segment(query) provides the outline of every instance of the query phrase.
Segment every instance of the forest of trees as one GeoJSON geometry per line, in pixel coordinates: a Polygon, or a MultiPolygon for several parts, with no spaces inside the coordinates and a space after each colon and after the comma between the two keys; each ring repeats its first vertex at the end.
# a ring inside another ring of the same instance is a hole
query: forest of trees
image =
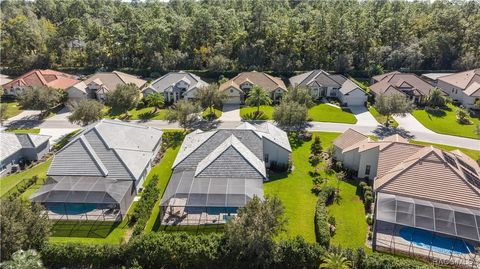
{"type": "Polygon", "coordinates": [[[370,74],[380,67],[384,69],[435,70],[469,69],[480,66],[480,1],[394,1],[380,0],[376,1],[338,0],[327,1],[313,0],[220,0],[186,1],[172,0],[167,3],[160,1],[62,0],[41,0],[33,1],[3,0],[1,4],[1,59],[2,73],[17,74],[33,68],[82,69],[93,70],[127,68],[140,71],[142,75],[150,75],[177,69],[224,71],[265,70],[283,72],[289,70],[308,70],[319,68],[340,72],[357,71],[370,74]]]}

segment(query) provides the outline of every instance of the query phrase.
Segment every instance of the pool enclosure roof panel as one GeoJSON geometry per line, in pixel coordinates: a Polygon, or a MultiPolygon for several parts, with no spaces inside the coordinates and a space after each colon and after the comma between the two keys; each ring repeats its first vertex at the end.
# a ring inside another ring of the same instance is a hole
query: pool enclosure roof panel
{"type": "Polygon", "coordinates": [[[194,171],[190,170],[184,171],[175,171],[172,175],[169,183],[161,201],[161,206],[172,206],[172,201],[182,201],[178,206],[205,207],[242,207],[255,196],[263,199],[263,180],[259,178],[252,179],[248,178],[226,178],[204,177],[194,177],[194,171]]]}
{"type": "Polygon", "coordinates": [[[34,202],[47,203],[86,203],[109,204],[120,203],[132,188],[133,181],[120,181],[109,179],[102,177],[83,177],[61,176],[59,177],[50,177],[44,185],[29,198],[34,202]]]}
{"type": "Polygon", "coordinates": [[[380,192],[377,196],[376,220],[399,224],[422,229],[475,241],[480,243],[480,210],[478,210],[418,199],[409,198],[380,192]]]}

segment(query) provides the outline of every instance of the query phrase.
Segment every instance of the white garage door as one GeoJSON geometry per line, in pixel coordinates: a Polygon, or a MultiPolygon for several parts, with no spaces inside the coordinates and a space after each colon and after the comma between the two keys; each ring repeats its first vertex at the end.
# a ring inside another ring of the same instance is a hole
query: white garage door
{"type": "Polygon", "coordinates": [[[346,98],[344,98],[344,100],[347,104],[349,106],[359,106],[364,105],[364,101],[365,102],[362,98],[349,98],[349,96],[346,96],[346,98]]]}
{"type": "Polygon", "coordinates": [[[241,104],[241,101],[239,96],[230,96],[223,102],[226,104],[241,104]]]}

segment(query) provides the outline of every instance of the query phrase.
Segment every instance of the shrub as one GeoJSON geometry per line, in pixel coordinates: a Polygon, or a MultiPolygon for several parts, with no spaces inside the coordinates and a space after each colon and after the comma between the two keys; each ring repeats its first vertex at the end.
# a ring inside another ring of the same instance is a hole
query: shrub
{"type": "Polygon", "coordinates": [[[318,244],[311,244],[305,241],[302,237],[298,236],[293,239],[279,242],[277,254],[275,256],[275,260],[273,268],[318,268],[320,263],[321,258],[325,252],[325,249],[318,244]]]}
{"type": "Polygon", "coordinates": [[[320,184],[316,184],[312,187],[311,192],[314,193],[316,195],[318,195],[322,190],[322,186],[320,184]]]}
{"type": "Polygon", "coordinates": [[[335,188],[328,186],[321,190],[319,194],[318,193],[318,198],[316,206],[315,217],[315,229],[316,239],[319,244],[324,247],[328,248],[330,243],[330,231],[328,219],[328,214],[326,206],[331,200],[332,202],[335,192],[335,188]]]}
{"type": "Polygon", "coordinates": [[[336,220],[334,216],[329,216],[328,223],[331,225],[336,226],[336,220]]]}
{"type": "Polygon", "coordinates": [[[155,174],[146,187],[143,193],[141,198],[134,209],[132,215],[132,222],[137,222],[133,231],[133,236],[139,235],[144,229],[146,224],[150,217],[153,208],[155,204],[159,197],[160,192],[157,186],[159,178],[155,174]]]}
{"type": "Polygon", "coordinates": [[[457,122],[461,124],[471,124],[470,120],[468,118],[468,111],[466,109],[462,108],[458,108],[458,111],[457,109],[456,114],[457,122]]]}
{"type": "Polygon", "coordinates": [[[73,268],[112,268],[122,263],[123,258],[122,247],[118,245],[111,245],[79,244],[70,243],[66,244],[52,243],[47,243],[42,249],[41,254],[43,262],[47,268],[60,268],[64,267],[73,268]]]}
{"type": "Polygon", "coordinates": [[[373,223],[373,216],[372,214],[368,214],[366,218],[366,220],[367,224],[371,226],[373,223]]]}

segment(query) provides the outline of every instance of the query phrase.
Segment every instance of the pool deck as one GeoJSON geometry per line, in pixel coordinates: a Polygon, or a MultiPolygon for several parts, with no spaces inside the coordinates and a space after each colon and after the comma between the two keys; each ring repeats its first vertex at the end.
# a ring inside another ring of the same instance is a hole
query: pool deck
{"type": "Polygon", "coordinates": [[[48,217],[51,220],[70,220],[97,221],[114,221],[119,220],[120,216],[120,214],[118,213],[110,212],[107,210],[95,209],[97,210],[93,210],[86,213],[78,214],[60,214],[47,210],[43,211],[48,217]]]}
{"type": "MultiPolygon", "coordinates": [[[[189,225],[222,224],[226,223],[225,217],[228,214],[223,214],[216,215],[208,214],[204,212],[200,214],[189,214],[185,213],[182,215],[174,215],[166,213],[163,217],[162,221],[162,225],[189,225]]],[[[230,217],[233,217],[237,214],[231,214],[230,217]]]]}

